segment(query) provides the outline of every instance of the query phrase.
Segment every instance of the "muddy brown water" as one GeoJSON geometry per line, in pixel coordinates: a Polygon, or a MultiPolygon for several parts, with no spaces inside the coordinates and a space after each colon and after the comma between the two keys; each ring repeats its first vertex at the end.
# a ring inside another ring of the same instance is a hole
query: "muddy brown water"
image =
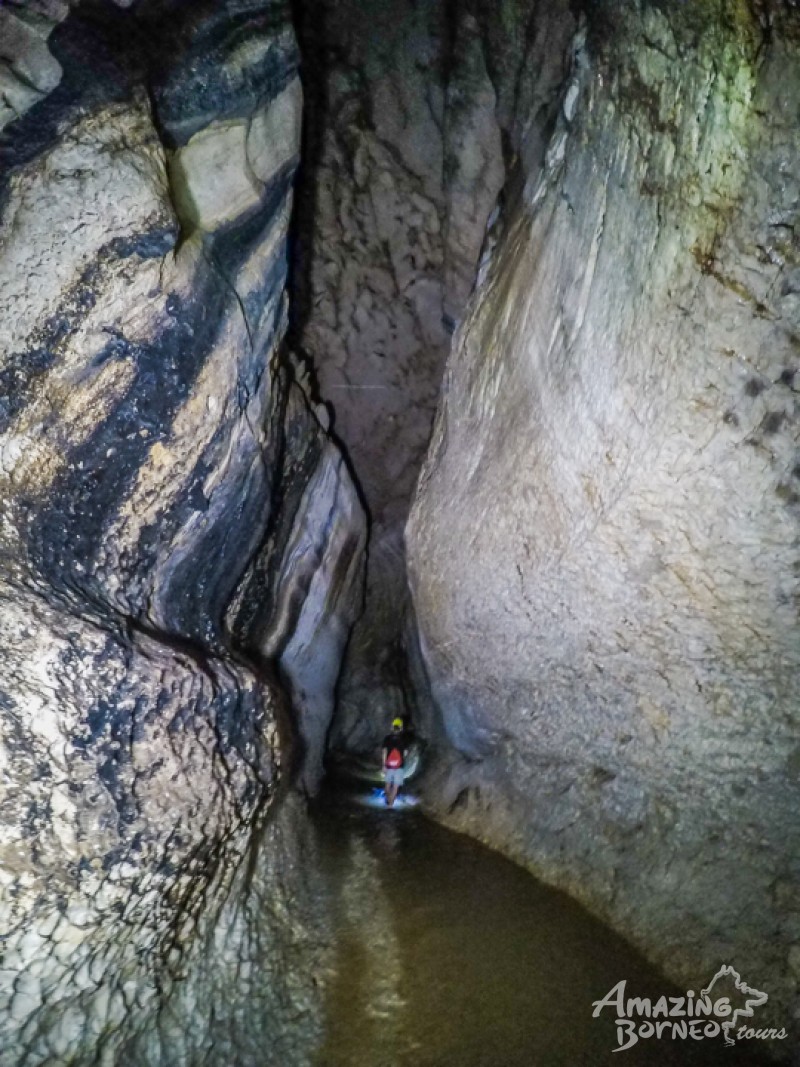
{"type": "Polygon", "coordinates": [[[727,1049],[721,1036],[701,1040],[648,1038],[619,1053],[613,1012],[609,1008],[593,1019],[592,1003],[604,997],[620,979],[627,979],[626,996],[658,997],[680,993],[626,943],[564,895],[539,883],[522,869],[474,841],[438,826],[416,812],[368,811],[353,806],[344,796],[328,793],[315,809],[315,824],[335,910],[334,971],[326,1005],[324,1042],[318,1053],[317,1067],[603,1067],[656,1067],[715,1065],[750,1067],[766,1063],[761,1042],[751,1041],[727,1049]]]}

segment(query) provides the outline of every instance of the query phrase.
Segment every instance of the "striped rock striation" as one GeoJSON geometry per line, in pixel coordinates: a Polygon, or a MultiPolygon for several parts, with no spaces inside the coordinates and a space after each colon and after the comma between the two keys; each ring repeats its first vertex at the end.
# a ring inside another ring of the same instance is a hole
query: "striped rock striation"
{"type": "Polygon", "coordinates": [[[279,354],[286,323],[287,234],[299,145],[301,96],[293,35],[284,5],[240,0],[184,5],[145,2],[130,8],[112,3],[3,5],[0,213],[0,699],[0,1063],[5,1067],[44,1064],[302,1063],[320,1028],[315,976],[322,965],[324,909],[303,878],[301,856],[314,850],[293,800],[278,804],[295,767],[312,787],[318,778],[340,651],[360,602],[365,520],[348,473],[293,368],[279,354]],[[285,694],[287,681],[304,699],[296,717],[285,694]]]}
{"type": "Polygon", "coordinates": [[[579,898],[625,933],[676,978],[700,990],[724,962],[771,998],[759,1025],[793,1026],[800,975],[800,747],[798,372],[800,368],[800,201],[797,129],[800,100],[800,12],[792,3],[736,4],[597,4],[571,44],[572,66],[561,88],[562,107],[540,167],[521,166],[505,230],[449,358],[433,437],[407,529],[411,581],[425,664],[448,740],[457,751],[430,785],[430,798],[445,818],[511,854],[579,898]]]}

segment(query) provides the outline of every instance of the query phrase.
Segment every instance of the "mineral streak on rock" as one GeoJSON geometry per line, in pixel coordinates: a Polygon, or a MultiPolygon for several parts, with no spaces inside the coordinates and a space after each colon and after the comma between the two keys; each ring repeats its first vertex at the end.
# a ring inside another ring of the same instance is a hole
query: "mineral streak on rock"
{"type": "Polygon", "coordinates": [[[14,77],[29,93],[3,91],[14,111],[0,141],[0,510],[0,882],[0,1065],[42,1064],[302,1063],[318,1027],[312,976],[321,956],[321,906],[299,882],[302,824],[288,807],[267,826],[287,765],[302,758],[279,677],[268,661],[282,651],[291,685],[307,695],[299,730],[317,775],[338,654],[358,605],[365,520],[341,457],[277,353],[286,323],[287,233],[300,130],[296,48],[284,6],[231,0],[227,3],[111,5],[14,5],[0,12],[4,79],[14,77]],[[303,640],[327,635],[327,688],[317,679],[321,654],[304,651],[303,640]],[[281,952],[303,958],[303,966],[286,968],[281,952]],[[295,916],[284,911],[287,896],[297,896],[295,916]],[[255,579],[269,574],[269,598],[255,579]],[[251,636],[269,632],[263,648],[251,636]]]}
{"type": "Polygon", "coordinates": [[[598,5],[577,38],[542,167],[520,163],[519,190],[486,280],[455,341],[430,448],[408,526],[409,565],[425,663],[450,742],[462,753],[431,789],[454,824],[498,845],[605,916],[675,976],[698,988],[726,960],[768,993],[774,1026],[790,1025],[797,992],[800,925],[797,744],[800,707],[798,407],[794,383],[800,357],[798,119],[800,104],[800,28],[795,4],[598,5]]]}

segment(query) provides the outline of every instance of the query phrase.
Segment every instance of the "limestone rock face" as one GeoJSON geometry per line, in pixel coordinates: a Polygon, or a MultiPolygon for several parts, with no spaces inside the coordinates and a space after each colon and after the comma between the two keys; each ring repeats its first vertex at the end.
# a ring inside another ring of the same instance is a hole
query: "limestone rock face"
{"type": "Polygon", "coordinates": [[[20,117],[57,86],[61,78],[61,67],[47,46],[47,39],[55,25],[67,15],[68,5],[60,0],[43,0],[38,3],[0,9],[0,129],[20,117]]]}
{"type": "Polygon", "coordinates": [[[0,1063],[5,1067],[44,1063],[175,1064],[302,1063],[316,1032],[314,975],[323,913],[301,878],[302,827],[290,807],[274,819],[274,802],[287,769],[325,729],[323,691],[308,695],[310,726],[292,724],[282,682],[264,654],[283,650],[292,684],[308,688],[301,638],[319,630],[329,635],[328,674],[358,605],[364,520],[342,460],[276,352],[285,328],[286,242],[299,137],[297,57],[286,11],[280,5],[230,1],[222,4],[125,6],[102,3],[48,14],[48,4],[0,11],[23,28],[3,37],[4,50],[21,41],[20,59],[3,58],[38,91],[3,129],[0,207],[0,719],[0,924],[4,935],[0,975],[0,1063]],[[322,550],[297,562],[288,547],[304,540],[322,550]],[[284,951],[302,960],[290,975],[279,962],[284,951]],[[263,629],[271,633],[269,650],[254,639],[263,629]],[[283,908],[287,895],[297,897],[292,917],[283,908]]]}
{"type": "Polygon", "coordinates": [[[410,572],[423,656],[448,737],[461,754],[430,788],[440,811],[584,900],[694,989],[726,961],[768,993],[775,1025],[789,1025],[798,976],[790,971],[800,937],[798,719],[800,711],[798,381],[800,366],[800,197],[797,126],[800,92],[799,17],[794,5],[626,5],[600,5],[574,42],[572,68],[561,85],[562,104],[541,167],[521,158],[518,200],[451,355],[432,441],[407,530],[410,572]]]}
{"type": "Polygon", "coordinates": [[[237,641],[259,658],[278,663],[287,686],[301,746],[301,783],[310,794],[316,792],[322,776],[325,747],[335,707],[336,687],[350,630],[362,609],[364,558],[367,533],[365,516],[341,452],[322,429],[309,405],[307,369],[295,360],[296,379],[289,393],[284,423],[283,467],[290,475],[270,537],[254,566],[248,569],[229,611],[237,641]]]}
{"type": "Polygon", "coordinates": [[[365,615],[355,630],[342,680],[335,741],[358,745],[382,735],[389,715],[404,711],[402,638],[407,598],[402,529],[427,444],[452,326],[471,290],[487,223],[505,174],[493,85],[488,75],[476,23],[469,15],[450,24],[446,6],[437,0],[413,3],[408,0],[303,4],[303,74],[308,102],[294,292],[296,299],[293,341],[311,358],[320,395],[332,405],[335,432],[345,444],[371,516],[365,615]]]}

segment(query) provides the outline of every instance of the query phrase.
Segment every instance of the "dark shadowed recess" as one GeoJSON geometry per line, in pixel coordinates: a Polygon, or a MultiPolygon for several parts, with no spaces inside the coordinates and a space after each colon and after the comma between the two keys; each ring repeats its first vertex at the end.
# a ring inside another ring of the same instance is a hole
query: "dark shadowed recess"
{"type": "Polygon", "coordinates": [[[290,295],[288,341],[301,352],[301,339],[309,314],[310,289],[315,221],[315,175],[321,159],[324,129],[329,116],[329,104],[326,80],[326,57],[323,43],[326,35],[327,8],[325,3],[310,5],[307,0],[291,0],[291,13],[300,50],[299,65],[304,101],[300,161],[298,169],[290,241],[289,270],[287,284],[290,295]]]}

